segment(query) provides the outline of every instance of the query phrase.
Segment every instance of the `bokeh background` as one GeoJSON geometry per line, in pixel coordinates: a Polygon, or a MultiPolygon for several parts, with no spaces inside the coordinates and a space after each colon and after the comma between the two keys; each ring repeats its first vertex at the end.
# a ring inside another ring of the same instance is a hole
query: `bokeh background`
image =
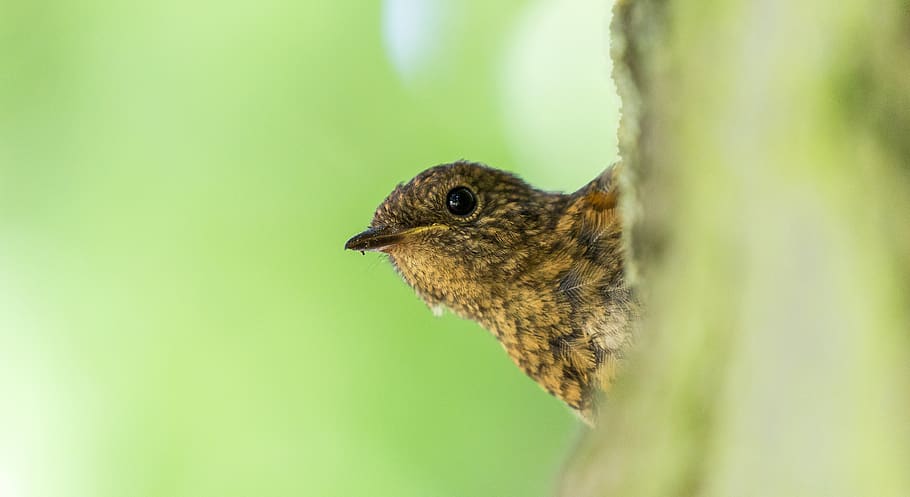
{"type": "Polygon", "coordinates": [[[153,2],[5,0],[0,7],[0,497],[297,495],[328,496],[547,496],[579,426],[572,414],[515,368],[492,337],[475,324],[450,315],[435,319],[382,258],[342,251],[343,241],[367,225],[376,206],[396,184],[435,164],[466,158],[514,171],[545,190],[574,190],[614,160],[617,111],[606,44],[610,2],[598,0],[388,0],[380,2],[259,0],[255,1],[165,0],[153,2]]]}

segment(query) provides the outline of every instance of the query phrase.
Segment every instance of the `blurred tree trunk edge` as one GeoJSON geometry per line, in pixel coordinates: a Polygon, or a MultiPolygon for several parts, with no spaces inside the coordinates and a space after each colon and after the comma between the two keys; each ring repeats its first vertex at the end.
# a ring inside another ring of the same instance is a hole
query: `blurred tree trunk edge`
{"type": "Polygon", "coordinates": [[[648,309],[623,376],[603,404],[600,422],[571,457],[557,490],[561,496],[910,496],[910,193],[910,4],[905,0],[821,2],[718,1],[702,7],[682,1],[618,0],[611,25],[614,76],[621,98],[620,152],[625,163],[623,208],[631,257],[630,278],[638,285],[648,309]]]}

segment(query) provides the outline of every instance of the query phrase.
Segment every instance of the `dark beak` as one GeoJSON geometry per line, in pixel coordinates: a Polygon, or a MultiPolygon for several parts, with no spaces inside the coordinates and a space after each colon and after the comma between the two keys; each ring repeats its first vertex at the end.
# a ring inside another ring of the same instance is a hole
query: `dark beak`
{"type": "Polygon", "coordinates": [[[348,250],[369,251],[380,251],[385,248],[399,242],[403,237],[405,231],[387,227],[371,227],[361,233],[356,235],[347,241],[344,248],[348,250]]]}

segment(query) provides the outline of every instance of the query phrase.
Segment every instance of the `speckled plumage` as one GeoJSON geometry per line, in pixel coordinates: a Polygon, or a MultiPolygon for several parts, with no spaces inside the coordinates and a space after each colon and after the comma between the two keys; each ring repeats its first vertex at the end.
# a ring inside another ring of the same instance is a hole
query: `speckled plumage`
{"type": "Polygon", "coordinates": [[[513,361],[540,385],[593,423],[595,394],[609,386],[626,345],[631,341],[632,322],[638,315],[638,302],[624,280],[621,224],[616,209],[618,192],[613,167],[573,194],[549,193],[535,189],[513,175],[475,163],[458,162],[430,168],[395,189],[378,208],[369,229],[348,241],[347,249],[385,251],[401,276],[431,308],[445,307],[462,317],[475,320],[497,337],[513,361]],[[476,209],[466,217],[455,216],[446,209],[446,194],[459,185],[470,188],[476,196],[476,209]]]}

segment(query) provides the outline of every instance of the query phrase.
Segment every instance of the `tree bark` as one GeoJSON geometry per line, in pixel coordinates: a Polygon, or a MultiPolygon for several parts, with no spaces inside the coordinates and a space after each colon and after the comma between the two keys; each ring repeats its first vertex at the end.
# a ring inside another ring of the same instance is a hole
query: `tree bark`
{"type": "Polygon", "coordinates": [[[623,208],[631,254],[630,275],[642,291],[647,312],[623,377],[605,401],[600,422],[573,457],[559,493],[565,496],[902,496],[910,495],[910,2],[903,0],[821,2],[715,0],[707,3],[649,0],[617,1],[613,22],[614,75],[622,101],[620,150],[625,166],[623,208]]]}

